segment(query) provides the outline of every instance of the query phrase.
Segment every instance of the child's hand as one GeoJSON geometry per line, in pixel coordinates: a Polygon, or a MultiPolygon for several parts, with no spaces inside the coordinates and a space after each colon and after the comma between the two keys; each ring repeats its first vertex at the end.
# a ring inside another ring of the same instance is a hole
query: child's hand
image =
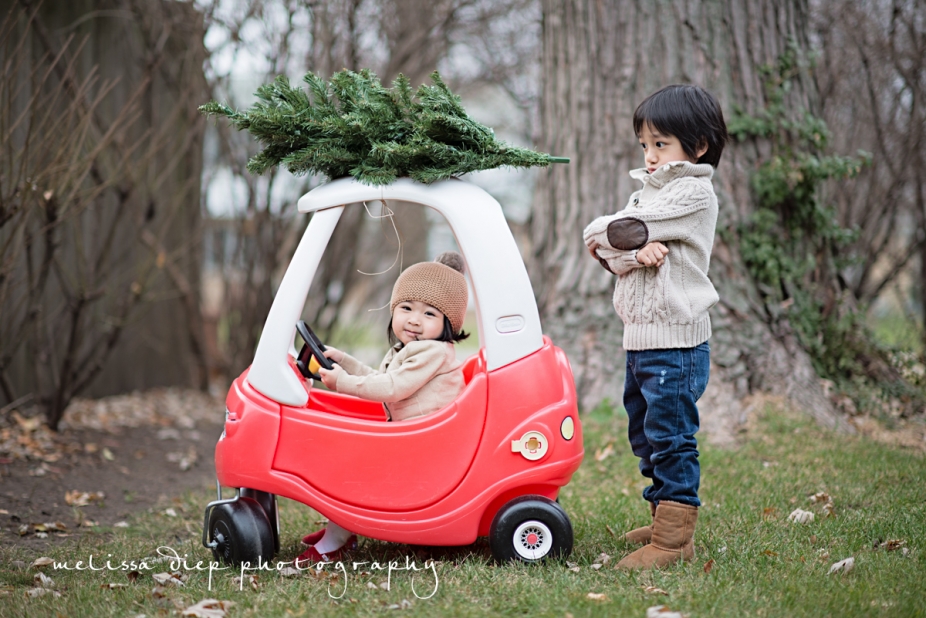
{"type": "Polygon", "coordinates": [[[667,247],[660,242],[656,241],[646,245],[637,251],[636,257],[638,262],[646,266],[654,266],[659,267],[664,263],[664,259],[668,252],[667,247]]]}
{"type": "Polygon", "coordinates": [[[329,346],[327,346],[325,351],[323,352],[324,356],[336,363],[340,363],[342,360],[345,353],[340,350],[329,346]]]}
{"type": "Polygon", "coordinates": [[[320,367],[318,371],[323,383],[329,390],[336,391],[336,385],[340,373],[344,371],[339,365],[334,365],[334,369],[328,370],[320,367]]]}

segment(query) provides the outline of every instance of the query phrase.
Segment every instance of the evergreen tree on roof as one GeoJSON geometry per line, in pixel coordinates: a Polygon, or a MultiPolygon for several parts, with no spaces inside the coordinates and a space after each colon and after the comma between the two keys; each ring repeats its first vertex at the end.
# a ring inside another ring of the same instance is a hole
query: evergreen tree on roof
{"type": "Polygon", "coordinates": [[[383,87],[375,74],[368,70],[357,72],[343,70],[334,74],[329,82],[310,72],[304,78],[309,91],[294,87],[282,76],[258,89],[256,102],[248,111],[240,112],[214,101],[198,108],[205,115],[226,116],[238,130],[248,130],[265,148],[248,162],[248,170],[259,175],[275,165],[283,165],[294,174],[321,173],[332,179],[349,175],[366,184],[385,185],[404,175],[428,183],[473,171],[503,167],[535,167],[568,160],[507,144],[497,139],[491,129],[474,121],[465,112],[458,96],[452,93],[436,71],[430,75],[433,85],[422,85],[414,92],[407,78],[399,74],[391,89],[383,87]]]}

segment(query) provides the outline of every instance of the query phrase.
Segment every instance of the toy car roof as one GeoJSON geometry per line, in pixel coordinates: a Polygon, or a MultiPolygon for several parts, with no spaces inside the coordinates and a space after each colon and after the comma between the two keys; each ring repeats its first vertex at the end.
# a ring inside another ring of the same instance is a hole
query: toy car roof
{"type": "Polygon", "coordinates": [[[313,278],[326,246],[345,205],[377,200],[397,200],[416,203],[433,208],[446,218],[466,262],[474,293],[481,347],[485,349],[487,371],[507,365],[540,349],[543,344],[539,315],[528,275],[516,244],[498,202],[484,190],[473,184],[453,179],[426,185],[404,177],[386,186],[368,186],[348,177],[319,186],[302,197],[297,204],[301,213],[315,213],[300,242],[282,280],[261,335],[248,378],[252,386],[265,395],[281,403],[301,406],[307,403],[307,394],[299,379],[288,365],[287,355],[293,344],[295,323],[299,320],[313,278]]]}

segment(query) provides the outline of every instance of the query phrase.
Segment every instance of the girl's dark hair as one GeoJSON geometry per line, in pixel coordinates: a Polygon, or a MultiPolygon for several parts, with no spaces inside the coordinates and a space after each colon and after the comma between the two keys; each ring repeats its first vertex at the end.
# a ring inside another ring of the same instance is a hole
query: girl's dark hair
{"type": "Polygon", "coordinates": [[[676,84],[665,87],[647,97],[636,109],[633,116],[633,125],[635,133],[639,136],[644,124],[648,124],[660,133],[678,138],[685,153],[694,159],[698,149],[706,145],[708,150],[698,159],[696,163],[707,163],[716,168],[719,162],[725,144],[729,138],[721,107],[715,98],[704,89],[693,85],[676,84]]]}
{"type": "MultiPolygon", "coordinates": [[[[444,319],[444,327],[440,336],[435,339],[435,341],[456,343],[466,339],[471,335],[461,329],[458,333],[454,333],[449,319],[445,314],[444,319]]],[[[394,346],[400,342],[396,336],[392,328],[392,318],[390,317],[387,327],[387,335],[390,346],[394,346]]]]}

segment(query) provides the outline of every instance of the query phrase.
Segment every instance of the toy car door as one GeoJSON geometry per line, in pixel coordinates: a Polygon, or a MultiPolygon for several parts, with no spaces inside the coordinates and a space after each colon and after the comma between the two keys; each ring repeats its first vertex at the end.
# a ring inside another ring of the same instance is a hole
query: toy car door
{"type": "Polygon", "coordinates": [[[458,486],[469,470],[479,444],[486,418],[487,380],[484,372],[472,370],[472,358],[464,372],[469,382],[460,397],[444,409],[426,416],[400,422],[388,422],[363,418],[371,403],[347,396],[313,389],[306,407],[283,406],[279,441],[273,464],[274,469],[296,475],[321,492],[346,504],[381,511],[402,511],[419,509],[439,501],[458,486]],[[344,413],[334,413],[339,407],[344,413]]]}

